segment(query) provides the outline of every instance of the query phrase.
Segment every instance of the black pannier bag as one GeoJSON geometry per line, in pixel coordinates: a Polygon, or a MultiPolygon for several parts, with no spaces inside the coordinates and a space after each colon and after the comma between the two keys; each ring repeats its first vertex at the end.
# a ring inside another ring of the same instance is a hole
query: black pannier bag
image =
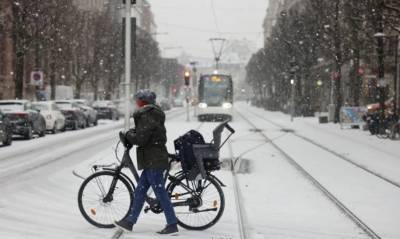
{"type": "Polygon", "coordinates": [[[195,130],[191,130],[185,134],[174,141],[175,150],[181,161],[182,168],[184,172],[188,174],[188,179],[191,180],[204,179],[209,171],[219,170],[220,166],[218,149],[214,148],[212,144],[207,144],[201,134],[195,130]]]}
{"type": "Polygon", "coordinates": [[[205,141],[202,135],[198,132],[194,130],[191,130],[185,134],[174,141],[175,149],[177,154],[181,160],[182,169],[185,171],[189,171],[195,166],[196,162],[195,156],[193,150],[193,145],[196,144],[205,144],[205,141]]]}

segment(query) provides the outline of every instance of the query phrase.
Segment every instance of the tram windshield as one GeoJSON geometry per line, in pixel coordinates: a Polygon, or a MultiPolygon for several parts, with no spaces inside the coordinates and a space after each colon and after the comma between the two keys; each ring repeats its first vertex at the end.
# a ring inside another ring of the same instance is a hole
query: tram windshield
{"type": "Polygon", "coordinates": [[[200,101],[205,103],[209,106],[221,106],[222,104],[227,102],[232,103],[232,81],[230,76],[216,75],[210,76],[203,76],[200,81],[200,90],[199,88],[200,101]]]}

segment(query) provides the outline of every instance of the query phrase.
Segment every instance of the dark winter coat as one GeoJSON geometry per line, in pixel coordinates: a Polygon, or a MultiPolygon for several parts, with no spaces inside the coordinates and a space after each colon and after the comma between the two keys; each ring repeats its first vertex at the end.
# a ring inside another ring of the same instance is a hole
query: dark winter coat
{"type": "Polygon", "coordinates": [[[139,170],[146,169],[160,169],[165,170],[168,166],[168,153],[165,145],[167,141],[165,125],[165,115],[161,108],[156,105],[151,104],[143,107],[136,111],[133,115],[136,129],[128,131],[126,137],[129,142],[134,145],[137,145],[137,161],[139,170]]]}

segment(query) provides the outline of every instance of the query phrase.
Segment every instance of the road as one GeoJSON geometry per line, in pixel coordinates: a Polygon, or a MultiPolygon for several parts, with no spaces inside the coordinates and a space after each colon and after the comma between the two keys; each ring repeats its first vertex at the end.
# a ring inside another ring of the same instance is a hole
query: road
{"type": "MultiPolygon", "coordinates": [[[[398,153],[385,145],[374,151],[372,155],[382,155],[380,160],[386,164],[378,167],[373,157],[360,158],[353,153],[358,149],[374,150],[370,142],[346,132],[337,132],[330,128],[319,129],[319,126],[304,120],[298,120],[293,124],[284,116],[251,107],[243,103],[238,103],[235,107],[234,121],[231,123],[237,132],[221,151],[221,160],[238,159],[235,167],[239,192],[234,189],[231,171],[227,167],[215,173],[228,187],[223,188],[226,199],[226,208],[221,220],[214,226],[206,231],[197,232],[181,230],[181,238],[226,238],[237,239],[241,238],[238,215],[240,211],[246,238],[262,239],[267,238],[289,239],[294,238],[310,239],[363,238],[373,238],[347,215],[309,178],[312,177],[352,212],[380,238],[400,238],[400,230],[397,226],[400,213],[400,207],[396,205],[400,198],[400,190],[393,185],[371,173],[344,160],[339,156],[348,149],[349,154],[344,155],[372,171],[398,183],[399,179],[390,169],[399,165],[390,157],[398,153]],[[353,147],[338,148],[343,143],[341,134],[346,134],[346,144],[353,147]],[[293,160],[307,172],[308,176],[288,160],[293,160]],[[316,142],[332,151],[328,151],[311,142],[316,142]],[[310,128],[314,128],[318,134],[309,134],[310,128]],[[334,143],[326,143],[328,136],[334,143]],[[238,201],[242,210],[236,210],[238,201]],[[310,140],[296,136],[294,132],[310,140]]],[[[17,141],[13,146],[0,148],[0,189],[2,193],[0,200],[0,238],[80,238],[110,238],[114,231],[95,228],[85,221],[78,210],[76,196],[82,180],[72,174],[73,169],[85,177],[90,174],[90,167],[96,163],[115,163],[114,149],[122,122],[103,122],[100,126],[80,131],[48,136],[30,141],[17,141]]],[[[176,109],[167,113],[168,149],[173,153],[173,140],[191,129],[198,129],[209,142],[212,137],[212,130],[218,123],[200,123],[193,119],[187,123],[183,109],[176,109]]],[[[135,233],[127,234],[124,238],[155,238],[154,232],[165,224],[163,215],[144,214],[135,229],[135,233]]]]}

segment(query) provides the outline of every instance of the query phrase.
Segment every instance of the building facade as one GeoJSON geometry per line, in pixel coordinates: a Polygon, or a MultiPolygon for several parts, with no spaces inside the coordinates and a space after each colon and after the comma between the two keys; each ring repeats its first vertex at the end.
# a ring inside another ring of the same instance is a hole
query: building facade
{"type": "Polygon", "coordinates": [[[3,99],[14,98],[14,79],[13,64],[14,60],[13,55],[13,44],[11,36],[12,22],[12,0],[2,0],[0,3],[0,58],[0,100],[3,99]]]}

